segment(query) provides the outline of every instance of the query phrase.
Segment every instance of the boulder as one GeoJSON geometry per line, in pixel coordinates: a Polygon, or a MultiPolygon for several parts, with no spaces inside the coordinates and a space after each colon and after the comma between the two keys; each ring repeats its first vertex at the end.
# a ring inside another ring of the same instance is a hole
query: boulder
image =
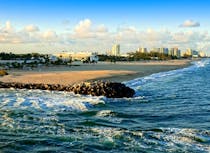
{"type": "Polygon", "coordinates": [[[33,84],[27,83],[29,84],[20,83],[16,83],[12,82],[10,83],[0,82],[0,88],[8,88],[27,89],[32,89],[51,90],[62,91],[73,92],[76,94],[88,95],[97,96],[105,96],[109,98],[115,98],[132,97],[135,93],[135,91],[121,83],[115,82],[110,82],[97,81],[93,82],[84,82],[70,86],[66,86],[57,84],[33,84]]]}

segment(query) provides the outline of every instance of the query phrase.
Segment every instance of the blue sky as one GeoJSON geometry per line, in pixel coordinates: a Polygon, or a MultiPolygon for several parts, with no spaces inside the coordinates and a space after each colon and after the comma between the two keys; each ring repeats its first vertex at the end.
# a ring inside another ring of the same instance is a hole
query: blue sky
{"type": "Polygon", "coordinates": [[[120,43],[124,52],[131,50],[135,50],[137,46],[144,46],[149,48],[154,47],[171,47],[175,46],[183,49],[187,47],[192,48],[206,50],[210,49],[208,42],[209,37],[210,21],[209,15],[210,13],[210,1],[206,0],[195,1],[195,0],[135,0],[75,0],[0,0],[0,41],[1,45],[0,50],[11,51],[13,49],[17,52],[35,51],[40,52],[47,51],[57,52],[60,50],[73,50],[77,51],[90,50],[95,50],[101,52],[106,52],[115,43],[120,43]],[[4,34],[6,28],[8,35],[4,34]],[[35,28],[37,30],[28,30],[31,29],[35,28]],[[199,39],[194,37],[198,35],[199,39]],[[128,37],[127,41],[124,37],[128,37]],[[27,31],[27,26],[30,26],[27,31]]]}

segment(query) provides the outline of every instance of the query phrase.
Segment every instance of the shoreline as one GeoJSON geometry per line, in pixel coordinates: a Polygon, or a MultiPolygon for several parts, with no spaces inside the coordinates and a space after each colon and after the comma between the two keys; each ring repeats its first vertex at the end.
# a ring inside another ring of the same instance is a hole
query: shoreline
{"type": "Polygon", "coordinates": [[[140,71],[135,71],[135,73],[131,74],[126,74],[120,75],[120,74],[107,77],[97,78],[99,79],[91,79],[86,81],[103,81],[120,82],[124,82],[129,81],[134,79],[143,77],[151,75],[156,73],[165,72],[169,71],[174,70],[185,68],[190,66],[194,60],[182,60],[181,64],[180,62],[179,64],[180,60],[171,60],[169,61],[164,61],[146,62],[142,62],[126,63],[129,65],[138,65],[146,67],[153,67],[153,69],[152,70],[140,71]],[[176,62],[178,61],[178,63],[176,62]],[[155,64],[157,65],[154,65],[155,64]]]}
{"type": "Polygon", "coordinates": [[[0,81],[5,82],[33,83],[57,84],[66,85],[70,85],[87,81],[101,81],[122,82],[131,80],[137,78],[142,77],[156,73],[173,70],[182,68],[187,67],[191,65],[192,60],[173,60],[171,61],[156,61],[128,63],[121,63],[119,62],[115,64],[107,63],[102,63],[91,65],[85,65],[74,67],[64,67],[60,66],[51,68],[44,68],[40,71],[27,71],[23,70],[15,71],[9,71],[10,75],[6,76],[0,78],[0,81]]]}
{"type": "Polygon", "coordinates": [[[120,75],[120,74],[107,77],[97,78],[99,79],[92,79],[86,81],[99,81],[103,80],[105,81],[120,82],[124,82],[129,81],[134,79],[143,77],[151,75],[156,73],[165,72],[173,70],[181,69],[187,67],[191,65],[192,64],[185,64],[187,65],[178,66],[174,66],[173,64],[173,66],[161,68],[157,67],[155,68],[151,71],[140,72],[136,72],[132,74],[126,74],[120,75]]]}

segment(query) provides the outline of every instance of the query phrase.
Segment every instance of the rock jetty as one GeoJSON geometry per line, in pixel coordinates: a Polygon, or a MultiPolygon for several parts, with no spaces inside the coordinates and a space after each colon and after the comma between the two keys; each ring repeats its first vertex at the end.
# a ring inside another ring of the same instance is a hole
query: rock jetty
{"type": "Polygon", "coordinates": [[[109,98],[115,98],[132,97],[135,93],[135,91],[121,83],[115,82],[95,81],[93,82],[84,82],[77,84],[66,86],[67,85],[53,84],[38,84],[30,83],[24,84],[26,83],[21,83],[9,82],[11,83],[4,82],[0,82],[0,88],[6,88],[25,89],[32,89],[51,90],[73,92],[76,94],[88,95],[97,96],[105,96],[109,98]]]}

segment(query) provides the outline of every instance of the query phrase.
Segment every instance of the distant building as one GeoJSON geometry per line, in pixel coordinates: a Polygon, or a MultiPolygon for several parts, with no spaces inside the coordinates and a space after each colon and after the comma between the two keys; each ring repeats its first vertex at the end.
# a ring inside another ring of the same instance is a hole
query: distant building
{"type": "Polygon", "coordinates": [[[176,56],[178,58],[182,57],[181,56],[181,51],[177,48],[170,48],[168,54],[172,56],[176,56]]]}
{"type": "Polygon", "coordinates": [[[185,53],[186,55],[197,58],[198,56],[199,58],[199,52],[195,50],[193,50],[189,48],[188,48],[186,52],[185,53]]]}
{"type": "Polygon", "coordinates": [[[196,57],[195,58],[199,57],[199,52],[194,50],[193,49],[192,56],[192,57],[196,57]]]}
{"type": "Polygon", "coordinates": [[[20,64],[24,63],[24,60],[0,60],[0,64],[5,64],[10,63],[8,64],[15,63],[20,63],[20,64]]]}
{"type": "Polygon", "coordinates": [[[118,44],[116,44],[112,46],[112,50],[111,55],[114,56],[120,56],[120,45],[118,44]]]}
{"type": "Polygon", "coordinates": [[[193,55],[193,50],[189,48],[188,48],[185,53],[186,55],[191,56],[193,55]]]}
{"type": "Polygon", "coordinates": [[[71,52],[63,52],[61,53],[55,54],[56,57],[62,59],[64,61],[69,61],[71,59],[73,61],[78,61],[76,60],[81,61],[83,61],[88,59],[88,57],[91,62],[93,61],[97,62],[98,61],[98,57],[97,53],[85,52],[77,52],[79,53],[71,52]]]}
{"type": "Polygon", "coordinates": [[[168,48],[160,48],[159,51],[159,53],[166,54],[168,54],[168,48]]]}
{"type": "Polygon", "coordinates": [[[54,62],[56,62],[58,59],[58,57],[54,55],[49,55],[49,61],[54,62]]]}
{"type": "Polygon", "coordinates": [[[202,51],[200,51],[199,54],[200,57],[206,57],[206,54],[202,51]]]}
{"type": "Polygon", "coordinates": [[[147,53],[147,48],[143,48],[139,47],[137,51],[143,53],[147,53]]]}
{"type": "Polygon", "coordinates": [[[181,52],[178,48],[174,48],[174,56],[177,56],[175,57],[180,58],[181,56],[181,52]]]}

